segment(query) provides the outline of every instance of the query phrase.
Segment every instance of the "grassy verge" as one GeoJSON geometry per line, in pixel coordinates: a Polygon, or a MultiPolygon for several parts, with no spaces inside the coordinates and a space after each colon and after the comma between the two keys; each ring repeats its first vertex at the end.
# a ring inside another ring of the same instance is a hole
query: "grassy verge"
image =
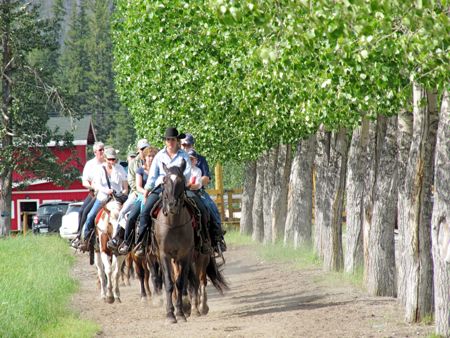
{"type": "MultiPolygon", "coordinates": [[[[282,241],[276,243],[272,245],[265,245],[260,243],[254,242],[250,236],[240,235],[239,231],[235,230],[229,230],[226,235],[226,242],[233,245],[246,245],[253,246],[258,256],[267,261],[288,263],[295,269],[304,269],[314,267],[321,267],[322,263],[320,259],[314,254],[312,247],[304,247],[296,249],[292,246],[285,246],[282,241]]],[[[353,274],[334,272],[325,273],[321,276],[321,280],[332,285],[338,282],[345,282],[357,287],[362,288],[363,282],[363,271],[361,270],[353,274]]]]}
{"type": "Polygon", "coordinates": [[[18,236],[20,237],[0,239],[0,319],[0,337],[93,337],[98,328],[94,323],[81,320],[69,308],[70,296],[77,291],[77,284],[70,276],[70,269],[74,262],[74,258],[66,242],[57,236],[18,236]]]}

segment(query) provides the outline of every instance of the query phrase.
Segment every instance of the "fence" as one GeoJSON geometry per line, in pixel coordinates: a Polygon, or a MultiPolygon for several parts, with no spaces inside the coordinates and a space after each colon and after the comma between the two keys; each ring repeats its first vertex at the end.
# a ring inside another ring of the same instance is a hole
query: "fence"
{"type": "Polygon", "coordinates": [[[221,191],[218,189],[208,189],[207,192],[212,198],[215,202],[219,210],[222,219],[222,223],[229,224],[238,228],[240,220],[242,191],[241,187],[237,189],[228,189],[221,191]]]}

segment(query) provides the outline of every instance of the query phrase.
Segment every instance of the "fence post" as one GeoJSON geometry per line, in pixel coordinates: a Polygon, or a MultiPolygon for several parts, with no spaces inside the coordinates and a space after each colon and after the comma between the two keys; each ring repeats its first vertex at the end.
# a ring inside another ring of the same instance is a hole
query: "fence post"
{"type": "Polygon", "coordinates": [[[215,167],[215,188],[217,191],[217,202],[222,221],[226,220],[225,219],[225,215],[224,200],[223,195],[224,191],[223,186],[223,171],[222,167],[220,163],[217,163],[215,167]]]}

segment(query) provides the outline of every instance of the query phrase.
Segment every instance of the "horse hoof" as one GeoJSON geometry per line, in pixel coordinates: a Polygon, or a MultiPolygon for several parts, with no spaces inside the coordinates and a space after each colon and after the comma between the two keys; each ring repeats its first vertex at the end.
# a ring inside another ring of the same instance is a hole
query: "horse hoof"
{"type": "Polygon", "coordinates": [[[201,315],[207,315],[209,311],[209,307],[210,306],[206,305],[202,307],[201,306],[200,311],[201,315]]]}
{"type": "Polygon", "coordinates": [[[147,297],[145,296],[141,296],[140,301],[141,299],[141,303],[147,303],[147,297]]]}
{"type": "Polygon", "coordinates": [[[191,310],[191,316],[198,317],[202,316],[201,315],[200,311],[198,309],[195,309],[191,310]]]}
{"type": "Polygon", "coordinates": [[[187,322],[187,320],[184,314],[182,313],[180,313],[176,315],[176,317],[178,321],[187,322]]]}
{"type": "Polygon", "coordinates": [[[113,304],[115,300],[114,297],[106,297],[105,300],[105,302],[109,304],[113,304]]]}
{"type": "Polygon", "coordinates": [[[175,324],[177,323],[177,319],[175,317],[173,313],[169,313],[168,315],[167,313],[166,319],[166,323],[171,324],[175,324]]]}
{"type": "Polygon", "coordinates": [[[119,297],[115,299],[118,303],[122,303],[120,298],[119,297]]]}

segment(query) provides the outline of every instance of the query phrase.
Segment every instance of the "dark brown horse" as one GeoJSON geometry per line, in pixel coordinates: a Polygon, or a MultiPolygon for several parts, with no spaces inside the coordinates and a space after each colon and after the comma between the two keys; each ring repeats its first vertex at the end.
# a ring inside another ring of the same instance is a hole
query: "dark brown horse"
{"type": "Polygon", "coordinates": [[[183,173],[186,167],[184,159],[180,167],[173,166],[169,168],[164,164],[163,167],[166,174],[163,180],[162,207],[155,220],[154,232],[157,246],[157,251],[163,274],[164,283],[166,294],[166,318],[171,323],[175,323],[179,320],[186,321],[186,317],[183,310],[183,304],[182,299],[184,290],[189,277],[189,284],[198,289],[198,282],[190,271],[194,249],[194,231],[192,225],[192,218],[187,208],[185,201],[185,179],[183,173]],[[176,286],[176,318],[175,316],[172,295],[175,290],[174,283],[176,286]]]}

